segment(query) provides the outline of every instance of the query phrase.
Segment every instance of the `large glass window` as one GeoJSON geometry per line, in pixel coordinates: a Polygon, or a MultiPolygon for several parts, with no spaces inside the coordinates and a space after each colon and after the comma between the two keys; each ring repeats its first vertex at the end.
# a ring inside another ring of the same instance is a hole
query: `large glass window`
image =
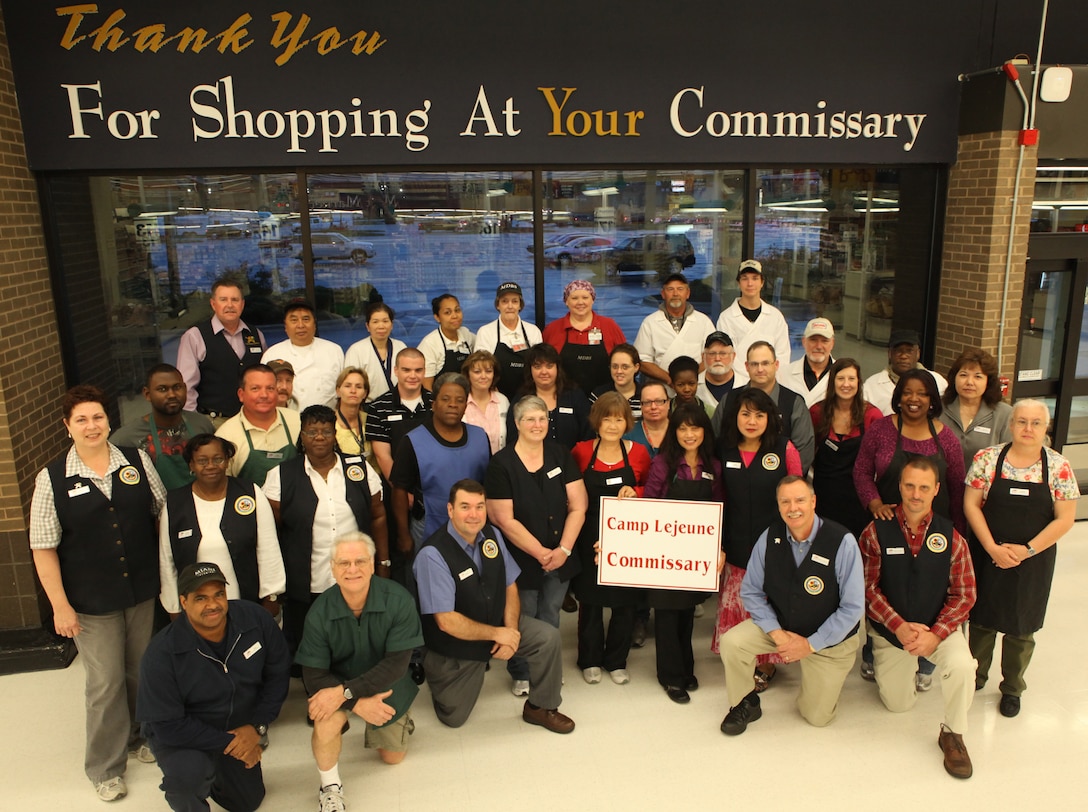
{"type": "Polygon", "coordinates": [[[1037,233],[1088,232],[1088,165],[1078,161],[1079,165],[1066,165],[1062,162],[1051,165],[1041,165],[1037,168],[1030,230],[1037,233]]]}
{"type": "Polygon", "coordinates": [[[553,171],[544,173],[545,245],[543,250],[547,322],[566,313],[560,292],[572,278],[590,278],[597,291],[596,311],[616,320],[632,342],[644,317],[659,305],[661,281],[672,271],[682,271],[692,283],[691,304],[714,320],[720,312],[722,279],[734,271],[742,258],[745,176],[744,170],[627,170],[553,171]]]}
{"type": "MultiPolygon", "coordinates": [[[[899,171],[870,168],[852,169],[821,169],[776,168],[756,170],[757,197],[754,226],[754,257],[762,262],[766,281],[762,297],[782,310],[788,323],[795,357],[799,357],[803,329],[810,319],[819,316],[829,319],[836,330],[835,356],[858,359],[866,375],[886,365],[886,345],[896,313],[896,288],[900,219],[899,171]]],[[[898,326],[907,326],[906,319],[896,319],[898,326]]]]}

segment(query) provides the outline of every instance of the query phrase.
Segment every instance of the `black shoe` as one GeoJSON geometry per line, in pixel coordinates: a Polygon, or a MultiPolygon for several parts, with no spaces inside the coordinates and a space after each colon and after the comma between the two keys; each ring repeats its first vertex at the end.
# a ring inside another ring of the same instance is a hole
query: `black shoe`
{"type": "Polygon", "coordinates": [[[664,686],[669,699],[679,704],[686,704],[690,702],[690,696],[684,688],[673,686],[664,686]]]}
{"type": "Polygon", "coordinates": [[[727,735],[734,736],[742,734],[746,729],[748,724],[761,718],[762,713],[758,696],[753,692],[744,698],[738,705],[731,708],[721,724],[721,731],[727,735]]]}
{"type": "Polygon", "coordinates": [[[1021,703],[1020,697],[1016,696],[1003,694],[999,704],[999,710],[1002,715],[1009,718],[1015,717],[1020,713],[1021,703]]]}
{"type": "Polygon", "coordinates": [[[412,662],[409,666],[409,672],[413,681],[417,686],[422,685],[425,680],[425,672],[422,663],[412,662]]]}
{"type": "Polygon", "coordinates": [[[696,676],[692,676],[687,682],[685,687],[687,691],[696,691],[699,687],[699,682],[696,676]]]}

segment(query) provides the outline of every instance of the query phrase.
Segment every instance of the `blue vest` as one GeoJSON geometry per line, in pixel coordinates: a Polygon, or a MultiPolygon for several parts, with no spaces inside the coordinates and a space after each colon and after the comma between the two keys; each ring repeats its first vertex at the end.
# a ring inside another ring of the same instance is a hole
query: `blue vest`
{"type": "Polygon", "coordinates": [[[450,446],[439,441],[425,425],[414,429],[406,436],[415,451],[418,466],[425,513],[423,538],[427,539],[438,530],[446,525],[448,518],[446,507],[452,485],[462,479],[468,478],[483,483],[490,458],[490,445],[485,432],[477,426],[463,425],[466,433],[464,445],[450,446]]]}

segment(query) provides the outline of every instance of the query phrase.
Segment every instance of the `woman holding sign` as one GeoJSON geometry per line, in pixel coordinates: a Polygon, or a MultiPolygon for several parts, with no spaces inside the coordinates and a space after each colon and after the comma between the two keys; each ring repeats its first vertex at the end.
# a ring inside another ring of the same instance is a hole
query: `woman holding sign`
{"type": "MultiPolygon", "coordinates": [[[[645,497],[701,501],[723,501],[721,465],[714,453],[714,436],[710,421],[701,403],[680,405],[671,415],[668,430],[660,452],[651,465],[644,493],[645,497]]],[[[650,602],[655,611],[655,632],[658,680],[672,701],[682,704],[690,701],[689,692],[698,688],[698,681],[694,674],[694,660],[691,640],[695,607],[706,597],[706,593],[670,590],[651,590],[650,602]]]]}
{"type": "Polygon", "coordinates": [[[635,425],[631,407],[622,393],[612,391],[602,394],[591,408],[589,420],[599,439],[579,442],[572,451],[573,459],[581,471],[589,499],[589,505],[576,550],[582,562],[582,570],[573,582],[579,602],[578,629],[578,665],[586,682],[592,684],[600,683],[602,668],[608,671],[613,682],[620,685],[630,682],[625,663],[631,646],[636,610],[643,600],[643,591],[633,589],[597,585],[597,566],[594,561],[594,545],[599,538],[600,498],[607,496],[625,498],[642,495],[651,460],[646,447],[621,437],[635,425]],[[612,609],[607,635],[604,630],[603,611],[606,606],[612,609]]]}
{"type": "MultiPolygon", "coordinates": [[[[775,491],[778,482],[787,475],[804,476],[798,450],[783,436],[782,423],[777,406],[768,394],[749,386],[740,393],[724,418],[721,453],[726,509],[723,545],[726,563],[721,581],[717,622],[712,641],[712,651],[718,653],[719,636],[749,617],[740,599],[740,588],[751,552],[759,535],[779,516],[775,491]]],[[[757,692],[764,690],[775,675],[778,654],[760,655],[755,674],[757,692]]]]}

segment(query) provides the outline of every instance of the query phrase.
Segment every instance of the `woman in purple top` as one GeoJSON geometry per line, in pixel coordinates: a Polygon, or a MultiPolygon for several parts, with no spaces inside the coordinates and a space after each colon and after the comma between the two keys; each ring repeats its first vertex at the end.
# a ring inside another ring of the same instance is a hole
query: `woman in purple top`
{"type": "Polygon", "coordinates": [[[934,512],[951,519],[959,533],[966,533],[963,505],[965,471],[961,447],[953,431],[937,419],[943,411],[935,380],[925,369],[914,369],[902,374],[892,394],[892,414],[873,424],[864,436],[853,473],[854,483],[861,501],[875,518],[890,519],[894,517],[894,507],[900,503],[899,488],[900,471],[911,454],[932,458],[940,471],[940,489],[933,503],[934,512]]]}

